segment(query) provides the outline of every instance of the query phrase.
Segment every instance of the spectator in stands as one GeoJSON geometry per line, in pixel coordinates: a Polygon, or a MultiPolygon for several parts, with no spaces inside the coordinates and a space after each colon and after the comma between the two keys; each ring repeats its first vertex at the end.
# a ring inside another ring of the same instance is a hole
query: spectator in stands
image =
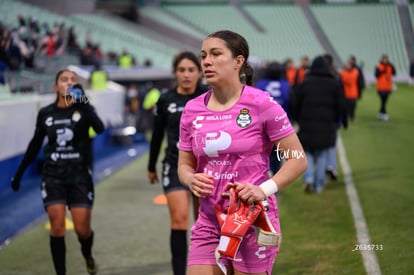
{"type": "Polygon", "coordinates": [[[77,36],[76,34],[73,26],[71,26],[68,31],[67,39],[67,43],[66,47],[70,53],[80,53],[78,52],[82,49],[81,48],[77,40],[77,36]]]}
{"type": "Polygon", "coordinates": [[[131,67],[132,66],[136,65],[135,59],[134,58],[127,50],[123,50],[122,54],[119,57],[118,62],[118,66],[123,69],[127,69],[131,67]]]}
{"type": "Polygon", "coordinates": [[[0,84],[6,84],[5,75],[5,73],[9,68],[10,61],[7,53],[6,48],[7,40],[1,36],[0,37],[0,84]]]}
{"type": "Polygon", "coordinates": [[[222,30],[211,34],[203,41],[200,55],[204,76],[211,89],[202,95],[187,102],[182,115],[180,125],[178,172],[182,184],[188,186],[195,196],[199,197],[200,204],[198,218],[192,227],[188,266],[188,275],[206,275],[221,274],[220,270],[229,274],[271,274],[278,249],[278,232],[280,232],[277,203],[275,193],[290,184],[306,169],[306,158],[302,155],[295,159],[288,153],[294,150],[303,153],[302,147],[282,107],[271,98],[269,94],[252,86],[253,70],[248,62],[249,54],[249,47],[246,40],[238,34],[227,30],[222,30]],[[267,215],[266,223],[274,241],[265,246],[258,244],[253,223],[256,219],[246,214],[252,206],[256,209],[255,214],[267,215]],[[274,144],[280,146],[288,156],[286,162],[272,178],[269,177],[269,155],[274,144]],[[267,211],[260,210],[264,199],[269,206],[267,211]],[[227,191],[231,193],[230,200],[222,194],[227,191]],[[235,213],[239,206],[242,212],[235,213]],[[241,83],[241,79],[245,79],[246,84],[241,83]],[[231,204],[226,213],[226,207],[231,204]]]}
{"type": "MultiPolygon", "coordinates": [[[[185,275],[186,271],[187,257],[187,232],[190,222],[189,214],[191,197],[188,187],[182,185],[178,178],[177,170],[178,150],[177,145],[179,138],[179,125],[182,112],[187,101],[201,95],[208,87],[201,85],[202,71],[198,57],[192,52],[184,51],[176,55],[173,61],[173,71],[177,82],[177,86],[166,92],[161,95],[156,104],[154,111],[154,121],[150,149],[150,153],[148,165],[148,178],[151,184],[155,183],[159,181],[156,169],[156,165],[162,144],[163,137],[166,133],[167,139],[167,147],[165,153],[165,157],[163,161],[162,176],[163,189],[166,196],[171,220],[170,245],[172,256],[173,275],[185,275]]],[[[194,218],[196,219],[198,211],[198,199],[193,197],[194,218]]]]}
{"type": "Polygon", "coordinates": [[[386,107],[390,95],[393,89],[393,77],[397,74],[394,66],[389,60],[388,55],[384,54],[375,68],[376,85],[377,93],[380,99],[380,109],[377,118],[380,120],[386,121],[389,120],[389,116],[387,112],[386,107]]]}
{"type": "Polygon", "coordinates": [[[5,75],[6,70],[7,72],[8,67],[6,63],[4,63],[0,58],[0,85],[4,85],[6,84],[5,75]]]}
{"type": "Polygon", "coordinates": [[[29,32],[22,41],[26,44],[27,50],[26,54],[24,56],[24,67],[28,69],[34,69],[36,68],[35,59],[35,53],[38,46],[38,37],[37,33],[33,33],[29,32]]]}
{"type": "Polygon", "coordinates": [[[57,56],[61,56],[66,50],[66,33],[63,22],[62,24],[58,25],[58,27],[55,36],[56,41],[55,46],[55,53],[57,56]]]}
{"type": "Polygon", "coordinates": [[[353,68],[357,69],[359,74],[358,79],[358,98],[361,99],[362,97],[363,90],[364,90],[366,86],[365,81],[365,77],[362,68],[357,63],[356,57],[353,55],[351,55],[349,59],[353,68]]]}
{"type": "Polygon", "coordinates": [[[52,57],[55,55],[56,49],[56,38],[53,32],[51,32],[51,31],[47,33],[47,36],[41,45],[41,47],[43,47],[45,48],[45,52],[47,56],[52,57]]]}
{"type": "Polygon", "coordinates": [[[94,65],[96,61],[93,45],[89,43],[87,43],[80,54],[80,61],[81,65],[92,66],[94,65]]]}
{"type": "Polygon", "coordinates": [[[102,64],[103,60],[103,56],[104,56],[103,52],[99,44],[97,44],[97,43],[93,45],[92,48],[94,54],[95,60],[95,62],[99,62],[97,63],[102,64]]]}
{"type": "Polygon", "coordinates": [[[63,70],[57,73],[54,88],[57,96],[55,102],[40,109],[38,115],[34,135],[28,146],[25,154],[11,182],[11,186],[14,191],[18,191],[20,187],[20,182],[26,168],[34,161],[46,137],[47,141],[44,150],[44,162],[42,170],[42,177],[41,192],[44,205],[51,226],[50,235],[50,247],[56,274],[61,275],[66,274],[65,220],[67,206],[71,213],[75,231],[81,246],[81,251],[86,263],[88,274],[95,274],[98,268],[92,255],[92,248],[94,233],[91,228],[91,211],[94,199],[94,187],[92,175],[92,142],[89,136],[90,127],[97,133],[103,133],[104,125],[92,106],[89,102],[80,86],[77,89],[75,94],[67,91],[77,83],[77,76],[73,71],[63,70]]]}
{"type": "Polygon", "coordinates": [[[21,45],[16,30],[12,30],[14,31],[6,31],[3,35],[3,39],[5,40],[4,44],[4,48],[8,57],[9,61],[9,69],[12,71],[16,71],[20,69],[22,67],[23,57],[20,46],[21,45]]]}
{"type": "Polygon", "coordinates": [[[152,65],[152,60],[148,58],[146,60],[145,58],[144,65],[146,67],[151,67],[152,65]]]}
{"type": "Polygon", "coordinates": [[[0,58],[0,83],[1,85],[5,85],[6,84],[5,75],[6,70],[7,72],[8,67],[6,63],[4,63],[0,58]]]}
{"type": "Polygon", "coordinates": [[[91,89],[95,91],[103,91],[107,90],[108,80],[108,76],[107,72],[103,69],[100,62],[99,61],[95,61],[94,67],[90,74],[90,78],[89,80],[91,89]]]}
{"type": "Polygon", "coordinates": [[[117,53],[113,51],[109,51],[108,53],[107,51],[106,57],[107,55],[107,59],[108,65],[118,65],[118,63],[119,57],[117,53]]]}
{"type": "MultiPolygon", "coordinates": [[[[266,91],[272,96],[275,101],[279,103],[286,112],[290,119],[290,110],[291,106],[290,97],[290,86],[288,81],[284,79],[285,71],[283,65],[276,61],[267,64],[264,70],[263,78],[259,79],[255,84],[256,87],[262,90],[266,91]]],[[[277,147],[274,145],[270,155],[270,170],[273,176],[279,169],[281,164],[281,160],[278,154],[277,147]]]]}
{"type": "Polygon", "coordinates": [[[34,17],[30,16],[29,19],[29,28],[32,32],[36,33],[40,33],[40,27],[38,23],[38,20],[34,17]]]}
{"type": "Polygon", "coordinates": [[[359,97],[360,93],[359,84],[360,77],[358,69],[354,67],[351,58],[345,65],[341,73],[341,79],[343,87],[346,100],[346,105],[347,115],[351,122],[355,120],[355,112],[357,101],[359,97]]]}
{"type": "Polygon", "coordinates": [[[17,17],[19,27],[24,27],[28,24],[26,24],[26,20],[22,14],[18,14],[17,17]]]}
{"type": "Polygon", "coordinates": [[[303,176],[305,192],[314,192],[319,193],[323,191],[324,186],[326,179],[326,171],[328,163],[328,155],[329,149],[334,147],[336,142],[338,122],[344,113],[345,107],[345,100],[341,85],[337,79],[331,74],[326,58],[323,56],[317,56],[313,61],[310,67],[309,72],[302,83],[296,88],[293,98],[293,119],[299,123],[299,130],[298,135],[305,150],[306,155],[308,159],[308,168],[303,176]]]}

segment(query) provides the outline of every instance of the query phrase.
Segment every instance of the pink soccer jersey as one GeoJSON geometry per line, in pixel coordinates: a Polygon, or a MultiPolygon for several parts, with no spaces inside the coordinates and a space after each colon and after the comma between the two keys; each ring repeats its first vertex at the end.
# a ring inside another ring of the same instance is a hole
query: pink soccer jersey
{"type": "MultiPolygon", "coordinates": [[[[224,111],[213,111],[208,109],[206,104],[211,93],[210,91],[188,102],[184,109],[181,119],[179,149],[185,151],[192,151],[197,161],[197,172],[210,174],[214,176],[214,189],[211,195],[200,200],[199,223],[204,219],[216,219],[215,213],[211,205],[220,204],[226,204],[221,195],[227,183],[232,181],[242,183],[249,182],[257,185],[269,179],[269,157],[274,142],[295,132],[286,113],[278,103],[267,93],[250,86],[245,86],[238,102],[232,107],[224,111]]],[[[276,200],[271,195],[269,202],[271,208],[277,212],[276,200]]]]}

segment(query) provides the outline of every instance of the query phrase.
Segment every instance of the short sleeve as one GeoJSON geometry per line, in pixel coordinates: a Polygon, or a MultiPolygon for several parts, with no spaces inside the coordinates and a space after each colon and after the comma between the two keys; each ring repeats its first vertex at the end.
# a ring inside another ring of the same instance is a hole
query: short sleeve
{"type": "Polygon", "coordinates": [[[283,138],[290,135],[296,132],[292,126],[287,114],[280,104],[275,101],[271,96],[267,95],[265,99],[260,105],[262,110],[261,111],[261,117],[263,124],[264,130],[268,137],[270,141],[274,142],[283,138]]]}
{"type": "Polygon", "coordinates": [[[180,122],[180,126],[179,141],[178,146],[179,150],[186,151],[192,151],[192,124],[190,116],[189,118],[189,113],[187,107],[185,107],[181,116],[180,122]]]}

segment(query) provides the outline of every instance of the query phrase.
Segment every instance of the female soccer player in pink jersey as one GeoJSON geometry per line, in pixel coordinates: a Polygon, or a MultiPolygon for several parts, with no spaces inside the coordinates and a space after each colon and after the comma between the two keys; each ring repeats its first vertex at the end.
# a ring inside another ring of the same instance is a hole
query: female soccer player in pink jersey
{"type": "MultiPolygon", "coordinates": [[[[278,208],[275,193],[291,183],[303,173],[307,166],[307,161],[299,140],[285,112],[279,104],[275,102],[269,94],[251,86],[253,70],[247,62],[249,55],[249,48],[245,39],[238,34],[227,30],[222,30],[211,34],[203,41],[201,52],[201,60],[204,76],[211,89],[204,94],[188,102],[183,112],[180,124],[180,133],[178,171],[181,182],[188,187],[200,200],[199,216],[192,228],[188,264],[188,275],[209,274],[222,274],[218,262],[222,263],[230,274],[271,274],[278,246],[262,246],[257,243],[254,226],[250,226],[242,236],[235,257],[222,256],[217,260],[217,248],[229,245],[222,241],[222,232],[229,228],[225,228],[216,216],[215,205],[225,210],[230,202],[222,193],[227,191],[226,185],[231,182],[239,199],[247,204],[259,203],[266,199],[270,208],[265,212],[273,228],[280,234],[278,208]],[[284,165],[273,177],[269,179],[269,154],[275,144],[280,158],[285,160],[284,165]],[[244,77],[247,85],[241,82],[244,77]]],[[[225,227],[231,222],[238,222],[225,220],[225,227]]]]}

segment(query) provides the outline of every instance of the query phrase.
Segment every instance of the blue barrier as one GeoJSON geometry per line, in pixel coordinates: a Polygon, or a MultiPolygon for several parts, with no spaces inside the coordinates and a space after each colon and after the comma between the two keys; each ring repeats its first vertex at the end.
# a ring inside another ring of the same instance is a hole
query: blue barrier
{"type": "MultiPolygon", "coordinates": [[[[32,226],[39,219],[45,214],[40,193],[41,176],[38,167],[42,157],[40,153],[38,158],[28,169],[22,178],[21,187],[19,192],[13,192],[10,187],[10,179],[13,175],[23,156],[21,155],[0,162],[1,179],[0,198],[0,249],[6,245],[21,232],[32,226]]],[[[107,129],[104,133],[98,136],[94,140],[94,179],[95,185],[147,151],[149,146],[142,134],[137,134],[131,137],[134,142],[129,145],[121,145],[113,143],[111,136],[111,130],[107,129]]]]}

